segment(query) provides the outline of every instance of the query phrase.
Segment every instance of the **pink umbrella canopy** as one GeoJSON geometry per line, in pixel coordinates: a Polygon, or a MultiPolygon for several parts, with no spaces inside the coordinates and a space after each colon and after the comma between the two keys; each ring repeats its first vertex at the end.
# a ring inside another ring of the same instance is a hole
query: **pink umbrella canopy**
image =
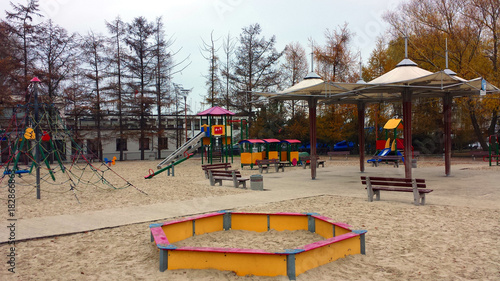
{"type": "Polygon", "coordinates": [[[203,116],[209,115],[212,116],[231,115],[235,115],[236,114],[228,110],[222,108],[218,106],[216,106],[201,112],[196,115],[203,116]]]}

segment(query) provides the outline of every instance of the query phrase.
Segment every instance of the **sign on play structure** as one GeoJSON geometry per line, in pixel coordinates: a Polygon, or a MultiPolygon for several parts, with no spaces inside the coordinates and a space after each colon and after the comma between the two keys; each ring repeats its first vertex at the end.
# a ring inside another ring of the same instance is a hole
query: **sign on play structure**
{"type": "Polygon", "coordinates": [[[225,134],[225,129],[223,125],[213,125],[212,128],[212,135],[215,136],[220,136],[225,134]]]}

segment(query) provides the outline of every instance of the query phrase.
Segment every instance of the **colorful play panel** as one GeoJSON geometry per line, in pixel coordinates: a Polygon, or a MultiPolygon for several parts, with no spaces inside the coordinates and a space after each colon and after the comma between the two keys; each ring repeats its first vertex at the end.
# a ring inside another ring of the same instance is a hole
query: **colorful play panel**
{"type": "Polygon", "coordinates": [[[151,242],[154,241],[160,251],[159,258],[159,267],[160,271],[179,269],[212,269],[232,271],[241,276],[249,275],[266,276],[288,276],[290,280],[294,280],[299,275],[309,270],[350,255],[359,254],[365,254],[365,236],[366,230],[351,230],[349,225],[342,223],[335,223],[328,218],[315,213],[250,213],[221,211],[214,213],[201,215],[194,217],[157,224],[150,224],[151,242]],[[259,232],[264,232],[272,229],[278,231],[285,231],[307,230],[325,238],[325,240],[302,246],[295,249],[285,249],[280,252],[272,252],[256,249],[224,248],[192,247],[177,247],[172,244],[196,235],[225,230],[243,230],[259,232]]]}

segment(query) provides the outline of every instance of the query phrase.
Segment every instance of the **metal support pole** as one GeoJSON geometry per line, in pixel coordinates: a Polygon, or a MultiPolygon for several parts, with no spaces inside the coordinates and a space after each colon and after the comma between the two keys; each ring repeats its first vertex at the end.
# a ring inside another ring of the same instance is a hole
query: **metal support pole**
{"type": "Polygon", "coordinates": [[[40,180],[40,169],[41,155],[40,146],[41,134],[40,125],[39,110],[38,91],[38,87],[40,80],[36,77],[31,80],[33,84],[34,94],[34,126],[35,126],[34,130],[35,134],[35,156],[36,178],[36,193],[37,199],[41,199],[40,180]]]}

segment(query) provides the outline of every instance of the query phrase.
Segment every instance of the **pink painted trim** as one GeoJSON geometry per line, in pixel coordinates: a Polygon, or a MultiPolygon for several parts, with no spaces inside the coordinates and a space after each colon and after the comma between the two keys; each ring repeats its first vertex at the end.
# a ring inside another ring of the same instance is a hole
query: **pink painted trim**
{"type": "Polygon", "coordinates": [[[223,213],[208,213],[210,214],[205,214],[193,217],[188,217],[188,218],[171,221],[165,222],[164,221],[163,226],[175,224],[184,222],[191,221],[198,219],[210,217],[221,215],[221,216],[225,214],[223,213]]]}
{"type": "Polygon", "coordinates": [[[244,212],[233,212],[230,214],[243,215],[280,215],[297,216],[307,216],[306,214],[298,213],[287,212],[269,213],[244,212]]]}
{"type": "Polygon", "coordinates": [[[276,253],[271,253],[263,250],[253,249],[228,248],[222,248],[202,247],[183,247],[175,249],[175,251],[185,251],[204,252],[208,252],[225,253],[246,254],[261,254],[272,255],[276,255],[276,253]]]}
{"type": "Polygon", "coordinates": [[[263,139],[264,142],[269,143],[278,143],[281,141],[277,139],[263,139]]]}
{"type": "Polygon", "coordinates": [[[291,144],[298,143],[302,143],[298,140],[292,139],[288,140],[284,140],[280,142],[286,142],[291,144]]]}
{"type": "Polygon", "coordinates": [[[359,236],[359,234],[352,233],[349,233],[334,237],[324,240],[313,243],[300,247],[299,248],[299,249],[303,249],[306,251],[312,250],[328,245],[348,239],[354,237],[359,236]]]}
{"type": "Polygon", "coordinates": [[[154,238],[155,244],[170,244],[162,228],[160,227],[154,227],[156,228],[151,228],[151,232],[154,238]]]}
{"type": "Polygon", "coordinates": [[[308,215],[300,213],[284,212],[280,212],[276,213],[268,214],[270,215],[278,215],[293,216],[300,216],[304,217],[308,215]]]}
{"type": "Polygon", "coordinates": [[[230,214],[235,215],[264,215],[266,216],[271,214],[266,213],[246,212],[233,212],[230,214]]]}
{"type": "Polygon", "coordinates": [[[332,223],[332,224],[345,229],[350,230],[351,230],[352,226],[348,224],[340,222],[336,222],[332,223]]]}
{"type": "Polygon", "coordinates": [[[205,214],[197,216],[191,218],[191,220],[200,220],[198,219],[213,217],[218,216],[222,216],[225,214],[223,213],[208,213],[210,214],[205,214]]]}
{"type": "Polygon", "coordinates": [[[331,218],[323,216],[321,216],[313,215],[312,217],[317,219],[331,224],[333,223],[331,218]]]}

